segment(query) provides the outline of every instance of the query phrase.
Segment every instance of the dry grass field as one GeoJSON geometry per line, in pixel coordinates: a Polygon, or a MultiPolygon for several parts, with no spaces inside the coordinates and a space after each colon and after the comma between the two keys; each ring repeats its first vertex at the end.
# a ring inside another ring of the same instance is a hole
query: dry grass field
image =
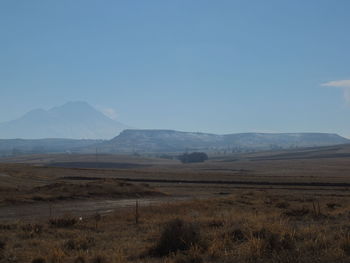
{"type": "Polygon", "coordinates": [[[350,262],[350,163],[348,146],[313,149],[234,155],[212,157],[208,162],[197,164],[182,164],[175,160],[121,156],[99,156],[99,166],[92,167],[92,163],[96,163],[95,156],[79,156],[55,155],[29,156],[3,159],[0,168],[0,262],[69,262],[160,262],[187,263],[216,262],[350,262]],[[104,209],[97,209],[102,203],[104,209]],[[23,216],[25,208],[28,212],[23,216]]]}
{"type": "Polygon", "coordinates": [[[117,211],[103,216],[96,214],[83,219],[69,215],[49,219],[43,218],[33,222],[9,221],[0,223],[1,243],[1,262],[350,262],[350,235],[349,214],[350,204],[348,195],[315,193],[311,195],[307,192],[256,190],[251,191],[237,190],[236,194],[221,198],[173,203],[139,208],[138,213],[133,209],[117,211]]]}

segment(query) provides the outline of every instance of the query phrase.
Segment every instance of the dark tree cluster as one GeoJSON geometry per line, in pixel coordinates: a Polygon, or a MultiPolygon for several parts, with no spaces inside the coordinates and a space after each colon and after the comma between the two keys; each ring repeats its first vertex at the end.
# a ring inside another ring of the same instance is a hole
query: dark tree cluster
{"type": "Polygon", "coordinates": [[[185,153],[177,157],[183,163],[188,163],[203,162],[207,160],[208,160],[208,155],[206,153],[202,152],[195,152],[191,153],[185,153]]]}

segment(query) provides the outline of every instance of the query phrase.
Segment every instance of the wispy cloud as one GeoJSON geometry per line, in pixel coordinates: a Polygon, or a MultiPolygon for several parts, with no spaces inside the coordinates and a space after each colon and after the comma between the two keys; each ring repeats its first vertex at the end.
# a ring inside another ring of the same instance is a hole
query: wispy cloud
{"type": "Polygon", "coordinates": [[[117,119],[119,116],[118,112],[113,108],[108,108],[101,106],[96,106],[96,108],[106,116],[110,118],[110,119],[117,120],[117,119]]]}
{"type": "Polygon", "coordinates": [[[332,87],[341,88],[343,91],[344,97],[346,101],[350,103],[350,80],[335,80],[337,81],[332,81],[321,84],[321,86],[332,87]]]}
{"type": "Polygon", "coordinates": [[[336,80],[338,81],[333,81],[327,82],[322,84],[322,86],[334,87],[349,88],[350,88],[350,80],[336,80]]]}

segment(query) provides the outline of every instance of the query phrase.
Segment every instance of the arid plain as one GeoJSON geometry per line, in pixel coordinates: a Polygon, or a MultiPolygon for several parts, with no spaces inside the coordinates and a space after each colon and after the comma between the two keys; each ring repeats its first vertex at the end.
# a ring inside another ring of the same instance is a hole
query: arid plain
{"type": "Polygon", "coordinates": [[[66,154],[18,156],[0,159],[0,262],[209,262],[350,262],[350,256],[350,145],[338,146],[292,150],[210,156],[207,162],[195,164],[183,164],[176,160],[137,156],[109,155],[70,155],[66,154]]]}

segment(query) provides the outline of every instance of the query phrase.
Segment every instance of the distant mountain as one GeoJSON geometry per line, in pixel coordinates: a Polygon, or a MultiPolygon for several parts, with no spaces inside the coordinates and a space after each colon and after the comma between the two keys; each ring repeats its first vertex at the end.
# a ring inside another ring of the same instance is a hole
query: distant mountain
{"type": "MultiPolygon", "coordinates": [[[[102,142],[98,146],[99,152],[120,153],[145,152],[152,153],[166,152],[201,151],[208,151],[225,150],[231,152],[250,150],[264,150],[322,146],[342,144],[350,143],[350,140],[342,137],[336,134],[318,133],[283,133],[279,134],[261,133],[246,133],[222,135],[188,132],[184,132],[169,130],[129,130],[124,131],[118,136],[109,141],[102,142]]],[[[87,146],[86,150],[90,149],[87,146]]],[[[90,148],[91,152],[94,149],[90,148]]]]}
{"type": "Polygon", "coordinates": [[[127,126],[109,118],[85,102],[69,102],[61,106],[53,108],[49,110],[37,109],[29,112],[20,118],[9,122],[0,123],[0,139],[12,139],[16,138],[29,139],[56,138],[85,139],[108,139],[112,138],[118,134],[123,130],[127,128],[127,126]]]}

